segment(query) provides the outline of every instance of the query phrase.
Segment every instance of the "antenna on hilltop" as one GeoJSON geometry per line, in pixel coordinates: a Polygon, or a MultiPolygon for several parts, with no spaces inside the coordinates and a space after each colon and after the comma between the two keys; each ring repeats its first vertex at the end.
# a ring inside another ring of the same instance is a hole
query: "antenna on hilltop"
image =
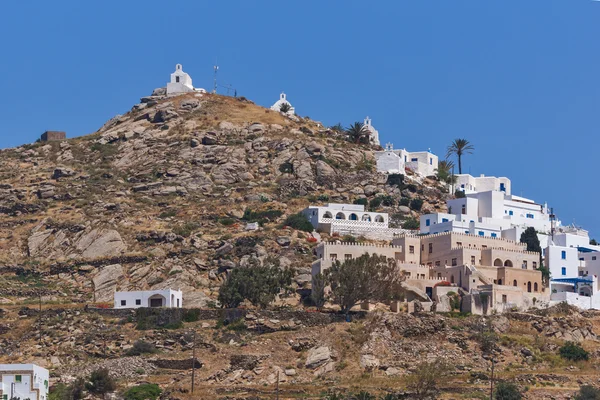
{"type": "Polygon", "coordinates": [[[217,59],[214,66],[214,84],[212,93],[215,94],[217,93],[217,74],[219,67],[217,64],[217,59]]]}

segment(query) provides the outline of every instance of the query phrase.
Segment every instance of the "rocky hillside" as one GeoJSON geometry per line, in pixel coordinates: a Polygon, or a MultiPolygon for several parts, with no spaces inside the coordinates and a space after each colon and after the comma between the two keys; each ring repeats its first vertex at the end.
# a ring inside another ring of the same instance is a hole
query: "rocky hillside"
{"type": "Polygon", "coordinates": [[[28,145],[0,151],[0,303],[19,303],[42,293],[44,301],[73,302],[111,302],[114,289],[182,288],[187,306],[205,306],[213,299],[227,270],[270,255],[279,257],[282,264],[296,267],[298,294],[302,294],[310,279],[311,245],[304,234],[281,226],[285,218],[309,205],[328,202],[351,202],[358,198],[372,199],[380,195],[392,195],[395,204],[391,207],[377,206],[393,215],[396,224],[417,212],[398,204],[402,197],[424,199],[423,211],[442,210],[445,206],[445,196],[435,180],[407,176],[402,187],[386,185],[386,176],[376,173],[372,146],[350,143],[343,133],[328,129],[308,118],[291,117],[260,107],[245,99],[192,93],[170,98],[159,95],[145,97],[127,113],[113,118],[94,134],[64,141],[28,145]],[[247,221],[261,221],[259,231],[246,231],[247,221]]]}

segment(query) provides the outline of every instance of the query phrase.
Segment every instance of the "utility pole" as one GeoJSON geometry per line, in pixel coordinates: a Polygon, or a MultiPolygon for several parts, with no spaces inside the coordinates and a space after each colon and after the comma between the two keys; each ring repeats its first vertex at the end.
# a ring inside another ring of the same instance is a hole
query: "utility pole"
{"type": "Polygon", "coordinates": [[[196,332],[194,328],[193,335],[193,348],[192,365],[192,369],[191,388],[191,393],[194,393],[195,379],[195,366],[196,356],[195,358],[196,351],[195,353],[196,347],[196,332]]]}
{"type": "Polygon", "coordinates": [[[42,337],[41,329],[42,319],[42,296],[41,291],[38,291],[39,299],[39,304],[38,323],[38,330],[39,342],[41,345],[42,337]]]}
{"type": "Polygon", "coordinates": [[[494,361],[494,357],[492,354],[491,361],[491,370],[490,389],[490,400],[493,400],[493,396],[494,380],[494,368],[495,364],[494,361]]]}
{"type": "Polygon", "coordinates": [[[278,369],[277,373],[277,377],[276,394],[276,399],[279,400],[279,384],[280,376],[280,372],[278,369]]]}
{"type": "Polygon", "coordinates": [[[213,92],[211,93],[216,94],[217,92],[217,73],[219,68],[218,65],[217,66],[215,62],[214,69],[214,81],[213,92]]]}

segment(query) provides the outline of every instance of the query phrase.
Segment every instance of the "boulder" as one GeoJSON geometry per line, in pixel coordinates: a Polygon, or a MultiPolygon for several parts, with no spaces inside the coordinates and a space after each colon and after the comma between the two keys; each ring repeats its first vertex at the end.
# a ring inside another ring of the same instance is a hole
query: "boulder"
{"type": "Polygon", "coordinates": [[[175,118],[179,117],[179,115],[172,109],[165,109],[157,111],[152,120],[153,123],[163,123],[175,118]]]}
{"type": "Polygon", "coordinates": [[[54,179],[58,179],[62,177],[70,177],[75,175],[75,171],[69,168],[63,167],[56,167],[54,171],[52,177],[54,179]]]}
{"type": "Polygon", "coordinates": [[[153,90],[152,95],[153,96],[164,96],[167,94],[167,90],[166,87],[161,87],[153,90]]]}
{"type": "Polygon", "coordinates": [[[321,347],[316,347],[309,350],[307,354],[307,358],[305,363],[305,367],[309,369],[315,369],[327,363],[331,360],[332,353],[330,348],[327,346],[319,346],[321,347]]]}
{"type": "Polygon", "coordinates": [[[94,229],[86,233],[76,242],[76,249],[81,252],[82,257],[87,258],[95,258],[118,255],[125,251],[127,247],[125,243],[122,239],[119,233],[115,230],[94,229]]]}
{"type": "Polygon", "coordinates": [[[285,247],[289,246],[291,243],[291,238],[287,236],[281,236],[277,238],[276,241],[280,246],[285,247]]]}
{"type": "Polygon", "coordinates": [[[216,133],[212,132],[207,132],[205,136],[202,139],[202,144],[205,145],[216,145],[217,143],[217,137],[216,133]]]}
{"type": "Polygon", "coordinates": [[[380,365],[380,361],[374,355],[368,354],[363,354],[360,359],[360,366],[365,369],[370,371],[371,370],[378,368],[380,365]]]}
{"type": "Polygon", "coordinates": [[[117,284],[121,282],[125,278],[123,268],[120,264],[114,264],[101,268],[93,279],[95,302],[108,302],[113,300],[115,292],[117,288],[117,284]]]}
{"type": "Polygon", "coordinates": [[[410,214],[411,212],[410,208],[407,206],[399,206],[398,209],[400,213],[405,214],[410,214]]]}
{"type": "Polygon", "coordinates": [[[377,193],[378,193],[379,190],[377,186],[372,185],[368,185],[364,187],[364,194],[367,196],[371,196],[377,193]]]}

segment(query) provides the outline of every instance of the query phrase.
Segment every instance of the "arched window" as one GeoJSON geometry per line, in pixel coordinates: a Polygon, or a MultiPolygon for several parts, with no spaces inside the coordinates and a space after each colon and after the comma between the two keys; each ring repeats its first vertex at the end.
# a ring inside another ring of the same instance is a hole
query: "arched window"
{"type": "Polygon", "coordinates": [[[513,267],[513,265],[511,261],[510,260],[506,260],[504,263],[504,266],[507,267],[513,267]]]}
{"type": "Polygon", "coordinates": [[[375,222],[379,222],[382,223],[384,222],[384,218],[380,215],[377,215],[375,218],[375,222]]]}
{"type": "Polygon", "coordinates": [[[529,292],[533,291],[531,290],[532,288],[531,282],[528,282],[527,285],[527,291],[529,292]]]}
{"type": "Polygon", "coordinates": [[[349,217],[349,220],[357,221],[358,220],[358,216],[354,213],[351,213],[349,217]]]}
{"type": "Polygon", "coordinates": [[[450,283],[451,282],[453,285],[455,283],[454,276],[455,275],[451,275],[450,283]]]}
{"type": "Polygon", "coordinates": [[[513,282],[513,286],[517,287],[518,285],[517,280],[514,280],[513,282]]]}
{"type": "Polygon", "coordinates": [[[371,218],[369,214],[364,214],[362,217],[362,221],[364,221],[371,222],[371,218]]]}
{"type": "Polygon", "coordinates": [[[538,292],[538,284],[536,281],[534,284],[534,292],[538,292]]]}
{"type": "Polygon", "coordinates": [[[498,258],[498,260],[497,258],[494,262],[494,266],[501,266],[503,265],[502,260],[498,258]]]}
{"type": "Polygon", "coordinates": [[[345,215],[341,212],[340,212],[336,214],[336,219],[339,220],[344,220],[346,219],[345,215]]]}
{"type": "Polygon", "coordinates": [[[327,218],[331,219],[333,218],[332,214],[328,211],[324,213],[323,218],[327,218]]]}

